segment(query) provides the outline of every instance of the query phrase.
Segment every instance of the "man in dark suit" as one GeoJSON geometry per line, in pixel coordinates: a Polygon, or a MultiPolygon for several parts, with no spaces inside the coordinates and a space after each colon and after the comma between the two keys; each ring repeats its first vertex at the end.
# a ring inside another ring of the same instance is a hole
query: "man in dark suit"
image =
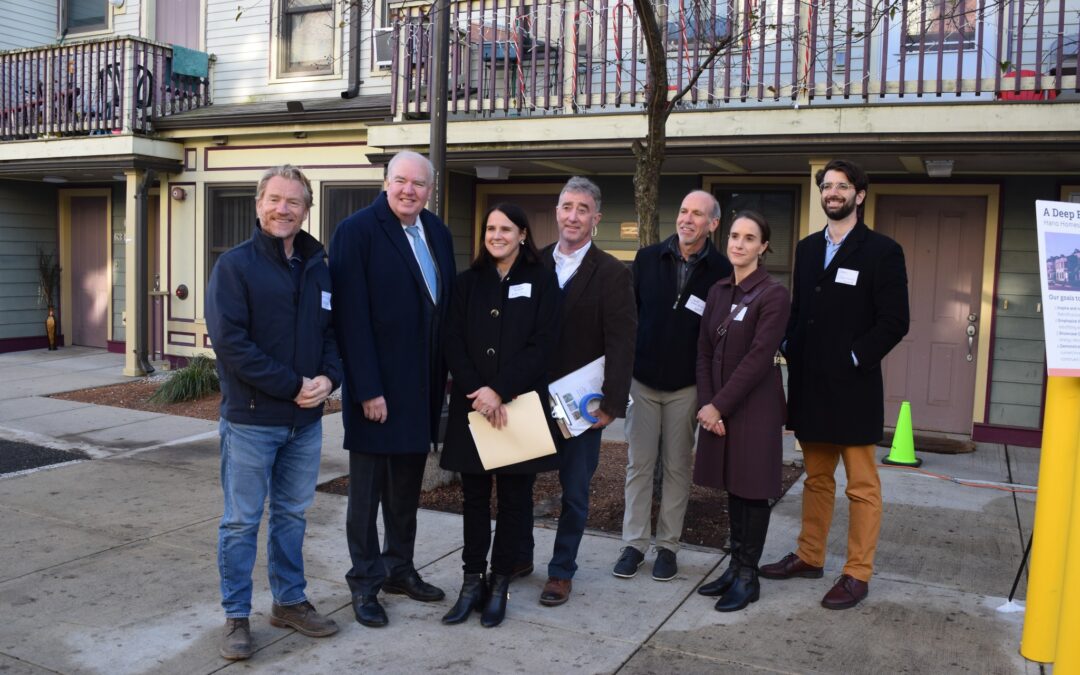
{"type": "Polygon", "coordinates": [[[868,175],[853,162],[833,159],[816,176],[828,225],[821,231],[810,235],[797,244],[791,313],[782,350],[788,361],[789,387],[788,423],[802,446],[807,477],[804,483],[802,525],[797,551],[759,570],[764,578],[822,577],[835,494],[834,471],[841,458],[846,471],[849,506],[848,554],[842,574],[821,602],[829,610],[855,607],[867,594],[881,521],[881,493],[874,448],[883,435],[884,403],[881,362],[909,330],[907,274],[903,250],[895,241],[868,228],[861,219],[868,186],[868,175]]]}
{"type": "Polygon", "coordinates": [[[346,530],[352,565],[347,575],[357,621],[374,628],[388,624],[387,615],[376,597],[379,590],[429,602],[442,600],[444,592],[420,579],[413,558],[418,503],[427,454],[436,440],[447,374],[440,352],[440,327],[445,318],[455,273],[451,234],[439,217],[424,209],[433,181],[432,164],[420,154],[402,151],[388,163],[384,192],[369,206],[348,217],[337,228],[330,246],[330,268],[340,306],[333,319],[346,374],[343,397],[344,447],[350,451],[350,483],[346,530]],[[384,547],[380,551],[375,519],[381,502],[384,522],[384,547]]]}
{"type": "Polygon", "coordinates": [[[709,238],[720,224],[720,206],[711,193],[696,189],[685,196],[677,216],[675,234],[660,243],[639,250],[634,261],[634,287],[638,316],[637,342],[631,393],[634,402],[626,416],[626,434],[629,441],[622,538],[625,545],[612,571],[617,578],[635,577],[650,545],[653,493],[653,476],[658,458],[663,464],[662,494],[656,522],[656,556],[651,575],[657,581],[669,581],[677,575],[677,554],[688,501],[694,453],[698,403],[695,376],[698,333],[709,290],[717,280],[731,276],[732,266],[709,238]]]}
{"type": "Polygon", "coordinates": [[[605,360],[600,408],[593,413],[597,420],[589,430],[568,440],[560,440],[561,465],[559,474],[562,491],[561,509],[552,558],[548,566],[548,578],[540,597],[540,603],[549,606],[561,605],[569,599],[576,567],[576,558],[588,515],[589,484],[598,465],[602,430],[617,418],[625,416],[632,372],[637,319],[630,272],[625,265],[593,244],[592,239],[601,217],[601,196],[599,188],[587,179],[573,176],[563,188],[556,211],[559,240],[542,251],[541,259],[555,269],[564,298],[561,330],[551,369],[551,380],[556,380],[603,356],[605,360]]]}

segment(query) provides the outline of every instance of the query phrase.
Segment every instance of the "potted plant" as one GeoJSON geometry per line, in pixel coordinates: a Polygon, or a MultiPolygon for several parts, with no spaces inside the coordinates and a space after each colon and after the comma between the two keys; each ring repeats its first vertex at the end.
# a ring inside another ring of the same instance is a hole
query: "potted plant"
{"type": "Polygon", "coordinates": [[[49,310],[45,323],[49,350],[57,349],[55,309],[60,284],[61,270],[57,256],[53,253],[47,253],[39,248],[38,255],[39,287],[40,296],[49,310]]]}

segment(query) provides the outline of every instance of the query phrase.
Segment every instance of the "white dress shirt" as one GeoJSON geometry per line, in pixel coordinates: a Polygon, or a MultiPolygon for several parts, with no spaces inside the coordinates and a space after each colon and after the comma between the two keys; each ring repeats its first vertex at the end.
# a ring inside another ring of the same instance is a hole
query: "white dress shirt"
{"type": "Polygon", "coordinates": [[[577,272],[586,253],[591,246],[591,240],[579,249],[569,254],[563,254],[560,250],[558,244],[553,248],[553,254],[558,281],[560,288],[564,288],[569,281],[577,272]]]}

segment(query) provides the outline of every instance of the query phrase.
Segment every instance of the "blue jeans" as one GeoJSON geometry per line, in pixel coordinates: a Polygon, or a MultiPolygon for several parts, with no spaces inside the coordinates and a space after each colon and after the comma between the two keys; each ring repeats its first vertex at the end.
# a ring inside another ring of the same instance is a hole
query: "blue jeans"
{"type": "Polygon", "coordinates": [[[561,465],[559,475],[562,492],[561,509],[552,558],[548,566],[548,576],[560,579],[572,579],[577,568],[576,558],[587,520],[589,501],[589,485],[598,465],[602,429],[591,429],[576,437],[560,440],[561,465]]]}
{"type": "Polygon", "coordinates": [[[302,545],[306,527],[305,510],[312,504],[319,469],[322,434],[322,420],[300,427],[249,425],[235,424],[222,419],[220,423],[221,479],[224,496],[224,511],[219,528],[218,562],[222,603],[227,618],[248,617],[251,610],[252,574],[257,552],[257,535],[265,501],[269,495],[268,541],[268,576],[274,602],[279,605],[291,605],[306,601],[302,545]]]}

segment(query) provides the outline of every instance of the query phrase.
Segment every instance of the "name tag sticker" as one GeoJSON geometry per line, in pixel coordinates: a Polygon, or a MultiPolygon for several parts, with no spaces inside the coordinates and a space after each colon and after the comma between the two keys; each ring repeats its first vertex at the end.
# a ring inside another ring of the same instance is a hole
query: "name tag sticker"
{"type": "Polygon", "coordinates": [[[733,319],[735,321],[743,321],[747,312],[748,307],[743,307],[739,312],[733,319]]]}
{"type": "Polygon", "coordinates": [[[691,294],[686,301],[685,306],[687,309],[703,317],[703,315],[706,305],[705,301],[695,295],[691,294]]]}
{"type": "Polygon", "coordinates": [[[855,286],[859,275],[859,271],[846,268],[838,268],[835,281],[838,283],[855,286]]]}
{"type": "Polygon", "coordinates": [[[331,293],[326,291],[321,291],[321,308],[327,310],[331,310],[331,293]]]}
{"type": "Polygon", "coordinates": [[[521,283],[523,284],[511,285],[508,290],[508,299],[512,299],[520,297],[528,298],[531,297],[531,283],[521,283]]]}

